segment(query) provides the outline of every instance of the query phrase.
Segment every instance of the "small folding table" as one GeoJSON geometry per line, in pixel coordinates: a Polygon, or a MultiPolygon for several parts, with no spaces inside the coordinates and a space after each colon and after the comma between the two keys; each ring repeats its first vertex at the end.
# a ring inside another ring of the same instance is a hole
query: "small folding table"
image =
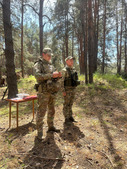
{"type": "Polygon", "coordinates": [[[18,131],[18,124],[19,110],[19,103],[23,102],[32,101],[32,106],[33,104],[32,108],[33,106],[33,120],[34,118],[34,100],[37,100],[37,96],[35,95],[30,95],[32,96],[28,96],[23,99],[15,98],[10,99],[6,99],[9,103],[9,129],[11,126],[11,110],[12,102],[15,103],[16,103],[16,115],[17,129],[18,131]]]}

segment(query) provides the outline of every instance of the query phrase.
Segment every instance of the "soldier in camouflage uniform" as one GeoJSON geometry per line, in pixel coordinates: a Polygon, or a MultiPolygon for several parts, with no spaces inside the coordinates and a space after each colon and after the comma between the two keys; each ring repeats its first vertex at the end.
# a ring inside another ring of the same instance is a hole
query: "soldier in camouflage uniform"
{"type": "Polygon", "coordinates": [[[63,110],[63,114],[65,118],[65,123],[68,122],[75,122],[75,121],[72,115],[73,115],[72,108],[72,107],[74,100],[76,86],[80,84],[80,82],[78,80],[78,76],[76,71],[74,67],[73,66],[73,61],[75,58],[70,56],[65,59],[66,65],[66,66],[62,71],[62,85],[63,83],[62,87],[64,99],[63,110]]]}
{"type": "Polygon", "coordinates": [[[53,119],[54,121],[55,110],[54,105],[55,101],[55,97],[59,87],[58,79],[61,77],[61,73],[56,71],[56,70],[52,64],[51,65],[51,60],[52,52],[50,48],[44,48],[42,55],[37,62],[36,61],[34,66],[35,72],[35,77],[37,81],[36,87],[38,91],[38,95],[37,93],[38,99],[38,109],[36,122],[37,128],[37,137],[38,139],[42,139],[43,133],[43,120],[46,113],[47,108],[48,106],[48,113],[47,117],[48,131],[58,132],[60,130],[57,130],[54,126],[53,119]]]}

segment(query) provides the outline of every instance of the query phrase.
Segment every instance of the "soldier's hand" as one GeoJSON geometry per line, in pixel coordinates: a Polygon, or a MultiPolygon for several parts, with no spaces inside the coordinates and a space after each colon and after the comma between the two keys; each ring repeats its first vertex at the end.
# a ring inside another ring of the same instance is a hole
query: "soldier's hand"
{"type": "Polygon", "coordinates": [[[60,71],[59,73],[59,78],[63,77],[62,76],[62,73],[60,71]]]}
{"type": "Polygon", "coordinates": [[[66,96],[66,92],[63,92],[63,96],[66,96]]]}
{"type": "Polygon", "coordinates": [[[53,72],[53,73],[52,77],[55,78],[59,77],[59,72],[53,72]]]}

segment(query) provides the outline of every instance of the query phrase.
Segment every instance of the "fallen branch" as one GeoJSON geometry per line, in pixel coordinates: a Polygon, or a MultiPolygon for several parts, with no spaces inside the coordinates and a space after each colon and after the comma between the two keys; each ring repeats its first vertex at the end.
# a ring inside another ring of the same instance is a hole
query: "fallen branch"
{"type": "Polygon", "coordinates": [[[94,164],[86,157],[86,160],[92,165],[94,164]]]}
{"type": "Polygon", "coordinates": [[[106,157],[109,161],[111,164],[113,168],[114,166],[114,165],[112,161],[107,154],[101,151],[99,151],[93,148],[93,150],[94,150],[100,153],[106,157]]]}

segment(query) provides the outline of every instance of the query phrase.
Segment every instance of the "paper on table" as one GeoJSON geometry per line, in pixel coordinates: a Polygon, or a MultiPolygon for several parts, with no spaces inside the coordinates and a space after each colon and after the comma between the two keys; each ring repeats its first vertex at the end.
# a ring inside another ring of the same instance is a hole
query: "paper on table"
{"type": "Polygon", "coordinates": [[[17,98],[13,98],[10,100],[19,100],[23,99],[18,97],[17,98]]]}

